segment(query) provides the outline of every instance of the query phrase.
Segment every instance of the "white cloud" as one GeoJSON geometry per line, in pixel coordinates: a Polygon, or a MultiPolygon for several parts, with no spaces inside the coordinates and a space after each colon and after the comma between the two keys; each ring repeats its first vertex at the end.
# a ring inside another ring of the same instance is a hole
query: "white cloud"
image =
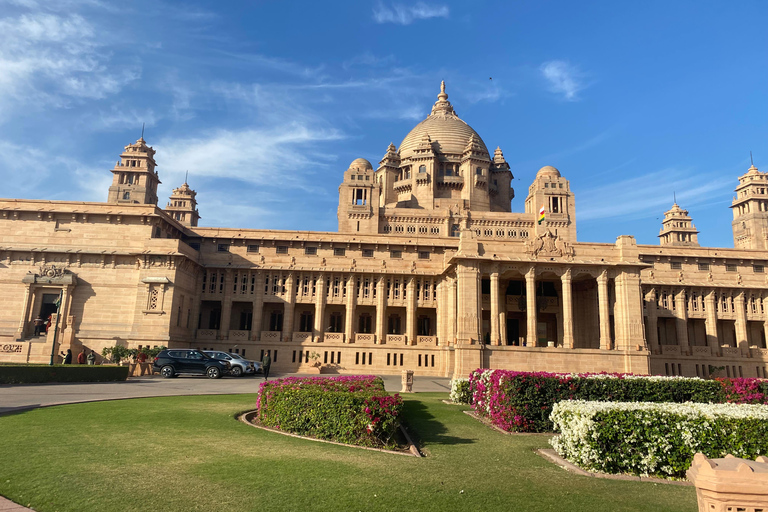
{"type": "Polygon", "coordinates": [[[577,214],[580,221],[588,221],[598,219],[636,219],[661,214],[673,204],[673,193],[676,193],[678,204],[687,209],[699,204],[730,199],[733,179],[726,173],[719,172],[706,175],[693,173],[690,169],[669,168],[610,183],[600,186],[576,192],[578,203],[586,206],[578,209],[577,214]]]}
{"type": "Polygon", "coordinates": [[[378,23],[393,23],[403,25],[408,25],[417,20],[436,18],[448,18],[450,13],[447,5],[432,5],[422,2],[418,2],[413,5],[392,4],[391,6],[387,6],[383,3],[378,3],[373,12],[374,20],[378,23]]]}
{"type": "Polygon", "coordinates": [[[570,101],[577,101],[579,92],[587,86],[583,81],[584,75],[578,68],[564,61],[558,60],[554,60],[543,63],[540,67],[540,70],[545,79],[549,82],[549,90],[554,93],[562,95],[565,100],[570,101]]]}
{"type": "Polygon", "coordinates": [[[139,78],[141,72],[137,67],[123,64],[111,68],[99,34],[92,24],[77,14],[60,15],[41,12],[32,12],[13,17],[0,18],[0,122],[13,110],[20,107],[28,108],[50,106],[65,107],[76,101],[87,99],[100,99],[117,93],[127,84],[139,78]]]}

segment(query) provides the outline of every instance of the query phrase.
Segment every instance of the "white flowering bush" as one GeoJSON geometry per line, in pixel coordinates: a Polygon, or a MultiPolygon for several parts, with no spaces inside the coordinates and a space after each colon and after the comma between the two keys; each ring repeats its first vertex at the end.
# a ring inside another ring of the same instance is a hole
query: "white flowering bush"
{"type": "Polygon", "coordinates": [[[451,380],[451,388],[449,398],[453,403],[467,404],[471,404],[471,395],[469,379],[467,378],[455,378],[451,380]]]}
{"type": "Polygon", "coordinates": [[[710,458],[720,458],[728,454],[749,459],[768,453],[768,405],[732,404],[620,402],[603,402],[575,400],[559,402],[553,408],[550,418],[559,434],[550,441],[555,450],[563,457],[585,469],[610,473],[626,473],[645,476],[684,477],[696,452],[701,452],[710,458]]]}

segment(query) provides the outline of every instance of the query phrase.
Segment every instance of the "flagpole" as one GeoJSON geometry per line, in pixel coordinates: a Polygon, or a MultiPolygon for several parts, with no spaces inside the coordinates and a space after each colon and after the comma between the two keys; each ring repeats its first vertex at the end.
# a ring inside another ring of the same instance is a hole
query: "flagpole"
{"type": "Polygon", "coordinates": [[[58,329],[59,321],[61,310],[61,304],[63,296],[63,288],[57,300],[58,304],[57,305],[57,316],[55,325],[54,330],[53,340],[49,365],[53,366],[54,362],[57,333],[58,329]]]}

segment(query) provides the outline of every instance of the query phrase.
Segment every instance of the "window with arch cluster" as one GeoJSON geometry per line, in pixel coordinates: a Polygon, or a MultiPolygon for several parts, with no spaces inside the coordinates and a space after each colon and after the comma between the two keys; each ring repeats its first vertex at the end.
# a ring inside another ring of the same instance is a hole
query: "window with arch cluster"
{"type": "Polygon", "coordinates": [[[419,233],[422,234],[427,234],[428,230],[429,229],[425,226],[420,226],[419,229],[419,233]]]}
{"type": "Polygon", "coordinates": [[[416,231],[414,226],[408,226],[407,228],[407,232],[411,234],[415,233],[415,231],[416,231]]]}
{"type": "Polygon", "coordinates": [[[424,165],[420,165],[419,169],[419,173],[426,173],[426,166],[424,165]]]}
{"type": "Polygon", "coordinates": [[[148,306],[147,310],[158,310],[158,298],[159,294],[158,289],[153,287],[150,291],[149,294],[148,306]]]}

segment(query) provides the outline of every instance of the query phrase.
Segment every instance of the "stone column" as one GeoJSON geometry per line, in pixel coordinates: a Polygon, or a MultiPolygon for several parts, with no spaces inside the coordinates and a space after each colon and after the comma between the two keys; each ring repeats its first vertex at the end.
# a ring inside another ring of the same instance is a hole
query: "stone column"
{"type": "Polygon", "coordinates": [[[607,270],[603,270],[597,279],[598,289],[598,306],[599,316],[600,338],[600,349],[605,350],[611,350],[610,328],[609,307],[608,282],[607,270]]]}
{"type": "Polygon", "coordinates": [[[31,291],[31,283],[25,283],[25,290],[22,315],[16,335],[16,339],[23,339],[27,334],[30,318],[30,314],[31,300],[33,295],[31,291]]]}
{"type": "Polygon", "coordinates": [[[355,278],[355,274],[350,274],[347,279],[345,284],[346,288],[346,300],[345,323],[345,343],[354,343],[355,329],[354,325],[356,313],[355,278]]]}
{"type": "Polygon", "coordinates": [[[415,345],[417,344],[416,335],[416,311],[417,307],[416,286],[415,278],[411,276],[408,280],[406,287],[407,300],[406,301],[406,344],[415,345]]]}
{"type": "Polygon", "coordinates": [[[480,276],[477,262],[470,260],[465,260],[457,264],[457,276],[458,286],[457,305],[458,309],[457,314],[458,325],[457,344],[475,344],[481,342],[482,338],[480,328],[480,315],[481,299],[480,276]]]}
{"type": "Polygon", "coordinates": [[[324,341],[324,320],[326,301],[326,277],[324,273],[320,273],[316,288],[315,304],[314,323],[314,341],[319,342],[324,341]]]}
{"type": "Polygon", "coordinates": [[[499,274],[497,270],[494,270],[490,275],[490,327],[490,343],[493,345],[501,345],[500,336],[499,314],[500,312],[499,303],[499,274]]]}
{"type": "Polygon", "coordinates": [[[295,293],[294,281],[295,277],[293,272],[289,272],[286,281],[286,289],[282,333],[282,337],[283,341],[292,341],[292,337],[294,325],[295,293]]]}
{"type": "Polygon", "coordinates": [[[227,341],[230,328],[231,318],[232,300],[233,292],[232,287],[233,283],[232,270],[227,268],[224,272],[224,283],[221,313],[219,331],[219,339],[227,341]]]}
{"type": "Polygon", "coordinates": [[[569,267],[561,276],[562,292],[563,306],[562,304],[563,318],[563,347],[570,349],[574,347],[573,324],[572,283],[571,269],[569,267]]]}
{"type": "Polygon", "coordinates": [[[704,298],[704,305],[706,318],[705,319],[706,341],[711,351],[711,347],[715,347],[717,355],[720,353],[720,343],[718,342],[717,329],[717,319],[715,295],[715,289],[710,289],[706,294],[704,298]]]}
{"type": "Polygon", "coordinates": [[[532,265],[525,275],[526,285],[526,311],[527,315],[526,340],[526,347],[533,347],[537,346],[537,323],[536,294],[535,266],[532,265]]]}
{"type": "Polygon", "coordinates": [[[436,333],[438,345],[439,346],[444,344],[447,337],[445,330],[446,320],[444,317],[447,310],[445,295],[445,279],[443,276],[438,282],[436,278],[437,299],[436,312],[436,333]]]}
{"type": "Polygon", "coordinates": [[[387,343],[387,276],[379,276],[379,279],[376,283],[376,343],[387,343]]]}
{"type": "Polygon", "coordinates": [[[768,297],[763,297],[762,302],[763,300],[764,322],[764,331],[766,343],[766,346],[761,348],[768,348],[768,297]]]}
{"type": "Polygon", "coordinates": [[[264,272],[260,270],[255,271],[254,295],[252,301],[252,323],[251,338],[255,340],[257,337],[260,339],[262,327],[263,317],[264,280],[264,272]]]}
{"type": "Polygon", "coordinates": [[[448,286],[447,295],[448,315],[447,328],[446,330],[448,338],[448,345],[453,346],[456,344],[458,336],[458,327],[457,316],[458,306],[457,302],[458,292],[458,284],[456,278],[451,278],[448,286]]]}
{"type": "Polygon", "coordinates": [[[744,291],[739,291],[738,295],[735,297],[734,304],[736,316],[735,327],[737,347],[738,346],[742,354],[749,354],[747,323],[745,304],[745,295],[744,291]]]}
{"type": "Polygon", "coordinates": [[[615,277],[615,291],[616,301],[614,314],[615,318],[615,335],[614,350],[635,350],[639,347],[646,347],[643,325],[642,294],[639,274],[638,270],[626,268],[615,277]]]}
{"type": "Polygon", "coordinates": [[[674,296],[675,305],[676,329],[676,335],[678,344],[680,347],[681,354],[687,354],[689,351],[689,345],[687,325],[687,308],[686,293],[685,289],[680,289],[674,296]]]}
{"type": "Polygon", "coordinates": [[[646,296],[646,307],[648,319],[648,330],[646,334],[648,339],[649,347],[652,355],[659,352],[658,327],[658,316],[657,293],[655,288],[651,288],[646,296]]]}

